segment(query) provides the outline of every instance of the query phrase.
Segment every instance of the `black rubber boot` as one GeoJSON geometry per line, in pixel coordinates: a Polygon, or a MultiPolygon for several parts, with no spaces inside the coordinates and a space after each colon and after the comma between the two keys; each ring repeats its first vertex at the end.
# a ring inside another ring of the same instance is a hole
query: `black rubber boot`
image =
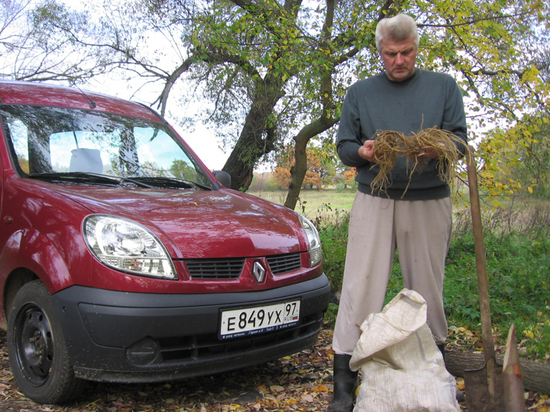
{"type": "Polygon", "coordinates": [[[445,360],[445,344],[437,344],[437,346],[441,353],[443,357],[444,362],[445,360]]]}
{"type": "Polygon", "coordinates": [[[334,382],[333,398],[330,403],[327,412],[352,412],[354,404],[357,376],[357,372],[351,371],[349,365],[351,357],[350,355],[341,355],[335,354],[334,359],[334,382]]]}

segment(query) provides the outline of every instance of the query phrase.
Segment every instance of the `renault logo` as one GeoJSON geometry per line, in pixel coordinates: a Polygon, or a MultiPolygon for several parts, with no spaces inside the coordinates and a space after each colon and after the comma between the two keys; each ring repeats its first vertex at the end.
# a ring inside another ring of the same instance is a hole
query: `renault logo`
{"type": "Polygon", "coordinates": [[[252,273],[254,277],[258,283],[263,283],[265,279],[266,270],[265,269],[259,261],[255,261],[252,269],[252,273]]]}

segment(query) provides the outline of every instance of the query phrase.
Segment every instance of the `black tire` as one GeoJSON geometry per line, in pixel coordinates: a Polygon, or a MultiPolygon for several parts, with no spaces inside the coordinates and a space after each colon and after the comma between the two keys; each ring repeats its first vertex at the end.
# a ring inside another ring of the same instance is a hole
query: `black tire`
{"type": "Polygon", "coordinates": [[[35,280],[24,285],[17,293],[9,310],[7,334],[7,344],[10,364],[15,380],[21,391],[29,398],[38,403],[49,404],[60,404],[65,403],[75,398],[81,390],[83,381],[75,377],[68,353],[62,329],[58,321],[55,317],[51,297],[44,284],[39,280],[35,280]]]}

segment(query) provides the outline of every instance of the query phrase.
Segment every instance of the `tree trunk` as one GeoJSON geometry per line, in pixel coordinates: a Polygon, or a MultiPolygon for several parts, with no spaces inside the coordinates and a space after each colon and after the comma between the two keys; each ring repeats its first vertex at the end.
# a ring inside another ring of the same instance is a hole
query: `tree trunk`
{"type": "MultiPolygon", "coordinates": [[[[532,391],[543,394],[550,395],[550,364],[522,359],[519,360],[521,371],[524,377],[524,386],[526,390],[532,391]]],[[[484,357],[483,353],[460,352],[449,351],[445,353],[445,361],[447,369],[453,376],[464,377],[464,370],[475,370],[484,367],[484,357]]],[[[503,359],[503,355],[497,355],[496,360],[498,364],[502,365],[503,359]]]]}
{"type": "MultiPolygon", "coordinates": [[[[295,150],[295,164],[291,169],[291,181],[289,185],[289,189],[284,205],[289,208],[294,210],[300,193],[301,187],[307,171],[307,144],[310,139],[328,129],[338,122],[340,117],[334,118],[331,113],[333,108],[332,93],[332,75],[335,67],[331,67],[325,71],[321,78],[320,89],[321,103],[323,107],[322,115],[311,123],[303,127],[294,139],[296,141],[295,150]]],[[[332,30],[334,16],[335,0],[326,0],[327,12],[322,32],[324,47],[330,48],[328,45],[332,30]]]]}
{"type": "Polygon", "coordinates": [[[252,181],[254,167],[261,157],[273,150],[275,138],[275,133],[267,133],[263,124],[264,116],[259,116],[256,110],[252,109],[247,116],[242,130],[238,140],[224,166],[223,170],[231,175],[231,187],[236,190],[247,190],[252,181]]]}
{"type": "Polygon", "coordinates": [[[303,127],[295,138],[295,163],[291,170],[291,180],[284,206],[294,210],[299,197],[300,192],[307,170],[307,145],[310,139],[333,126],[339,119],[331,119],[321,118],[303,127]]]}
{"type": "Polygon", "coordinates": [[[290,171],[291,175],[291,181],[290,181],[286,199],[284,205],[294,211],[301,189],[301,187],[307,171],[307,151],[306,147],[310,137],[299,138],[301,131],[295,139],[295,162],[290,171]]]}
{"type": "MultiPolygon", "coordinates": [[[[259,79],[259,73],[253,74],[254,88],[251,107],[246,117],[245,123],[238,140],[222,170],[231,175],[232,180],[231,187],[237,190],[247,190],[252,182],[254,168],[260,158],[274,149],[277,139],[276,126],[270,117],[273,115],[275,106],[284,93],[284,87],[286,83],[295,73],[292,69],[271,67],[263,79],[259,79]]],[[[287,13],[278,15],[274,20],[287,19],[294,25],[302,0],[285,0],[284,7],[287,13]]],[[[256,3],[244,0],[232,0],[233,3],[252,15],[263,20],[268,10],[261,10],[256,3]]],[[[284,53],[279,49],[275,48],[274,55],[281,58],[284,53]]],[[[266,28],[271,31],[275,26],[271,26],[270,22],[266,19],[266,28]]],[[[269,7],[269,15],[276,10],[269,7]]]]}
{"type": "Polygon", "coordinates": [[[246,117],[244,125],[238,140],[223,168],[223,170],[231,175],[231,188],[238,190],[247,190],[252,181],[254,167],[262,156],[272,151],[277,138],[275,126],[270,124],[269,118],[273,113],[274,108],[277,102],[284,94],[282,90],[283,82],[276,82],[271,86],[265,86],[264,93],[258,91],[250,109],[246,117]]]}

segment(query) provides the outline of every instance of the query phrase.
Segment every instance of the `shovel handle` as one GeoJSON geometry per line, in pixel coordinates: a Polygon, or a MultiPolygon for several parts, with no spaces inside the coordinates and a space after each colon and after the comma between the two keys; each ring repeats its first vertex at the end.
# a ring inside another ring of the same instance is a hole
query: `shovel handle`
{"type": "Polygon", "coordinates": [[[480,304],[480,309],[482,332],[483,350],[485,361],[494,358],[494,342],[492,333],[488,281],[486,267],[486,257],[484,245],[479,195],[475,157],[475,149],[469,145],[466,156],[469,187],[470,202],[474,239],[476,263],[478,282],[478,289],[480,304]]]}

